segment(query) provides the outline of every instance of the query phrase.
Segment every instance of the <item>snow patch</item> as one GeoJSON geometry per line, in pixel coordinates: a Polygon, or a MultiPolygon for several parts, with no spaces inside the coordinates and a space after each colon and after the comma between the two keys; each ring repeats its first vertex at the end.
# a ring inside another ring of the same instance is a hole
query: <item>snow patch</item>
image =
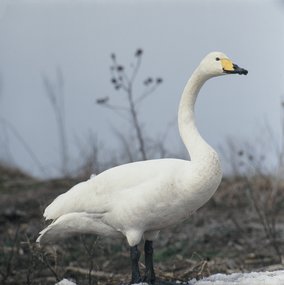
{"type": "Polygon", "coordinates": [[[64,279],[59,282],[54,285],[75,285],[77,284],[67,279],[64,279]]]}
{"type": "MultiPolygon", "coordinates": [[[[192,279],[188,283],[174,282],[172,283],[175,284],[198,285],[284,285],[284,270],[277,271],[273,271],[244,273],[234,273],[229,275],[223,274],[215,274],[201,280],[192,279]]],[[[75,285],[77,284],[67,279],[62,280],[54,285],[75,285]]],[[[147,285],[147,283],[134,284],[137,285],[147,285]]]]}
{"type": "Polygon", "coordinates": [[[188,282],[188,285],[249,285],[284,285],[284,270],[278,270],[280,271],[266,272],[262,272],[240,273],[234,273],[229,275],[223,274],[215,274],[201,280],[192,279],[192,280],[188,282]]]}

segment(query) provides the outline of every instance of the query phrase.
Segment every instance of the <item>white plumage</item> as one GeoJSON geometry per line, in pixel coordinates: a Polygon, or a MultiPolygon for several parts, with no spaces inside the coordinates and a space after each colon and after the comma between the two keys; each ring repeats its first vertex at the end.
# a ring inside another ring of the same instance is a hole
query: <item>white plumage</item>
{"type": "Polygon", "coordinates": [[[38,240],[42,243],[52,241],[61,237],[66,237],[74,233],[90,233],[118,237],[124,234],[131,246],[139,243],[144,233],[153,232],[182,221],[209,199],[218,186],[221,176],[220,171],[212,176],[213,182],[208,176],[204,176],[204,170],[193,167],[192,162],[174,159],[164,159],[131,163],[112,168],[85,182],[80,183],[65,193],[56,198],[45,210],[44,217],[56,221],[43,230],[38,240]]]}
{"type": "Polygon", "coordinates": [[[216,190],[221,180],[221,169],[218,155],[201,137],[196,127],[194,117],[194,106],[197,95],[204,82],[210,78],[228,73],[246,74],[246,71],[233,64],[223,53],[213,52],[206,56],[192,75],[185,87],[180,103],[178,117],[179,128],[182,139],[191,157],[191,161],[176,159],[161,159],[144,161],[126,164],[112,168],[84,182],[78,184],[68,191],[55,199],[45,210],[44,217],[54,221],[41,232],[37,241],[43,244],[77,233],[91,233],[114,237],[126,237],[131,248],[138,244],[144,235],[146,240],[153,240],[163,228],[179,223],[190,216],[196,210],[209,200],[216,190]]]}

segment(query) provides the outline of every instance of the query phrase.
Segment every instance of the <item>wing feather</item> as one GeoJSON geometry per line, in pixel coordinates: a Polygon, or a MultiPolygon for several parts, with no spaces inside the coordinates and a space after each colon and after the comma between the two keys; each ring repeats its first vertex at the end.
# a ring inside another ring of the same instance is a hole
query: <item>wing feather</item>
{"type": "MultiPolygon", "coordinates": [[[[110,211],[114,206],[120,193],[127,189],[138,189],[139,184],[144,184],[151,185],[151,180],[155,181],[157,176],[160,175],[166,176],[167,171],[170,174],[186,162],[187,164],[188,161],[173,159],[157,159],[126,164],[115,167],[105,171],[98,175],[84,182],[79,183],[73,187],[67,192],[57,197],[46,209],[43,216],[47,219],[56,219],[62,215],[74,212],[84,212],[104,214],[110,211]]],[[[152,188],[156,188],[154,184],[152,188]]]]}

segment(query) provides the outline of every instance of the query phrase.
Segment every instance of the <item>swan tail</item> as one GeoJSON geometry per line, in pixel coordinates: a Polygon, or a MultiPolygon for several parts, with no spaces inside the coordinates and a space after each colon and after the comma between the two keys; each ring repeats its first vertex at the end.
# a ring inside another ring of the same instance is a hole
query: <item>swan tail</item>
{"type": "Polygon", "coordinates": [[[60,217],[49,225],[39,233],[39,236],[36,241],[41,245],[49,244],[53,243],[58,240],[61,240],[74,235],[79,234],[87,234],[87,233],[105,236],[121,237],[121,233],[103,222],[101,219],[102,215],[95,214],[91,213],[82,212],[80,213],[69,213],[60,217]]]}
{"type": "Polygon", "coordinates": [[[79,188],[78,186],[76,190],[74,186],[73,189],[71,189],[67,192],[60,195],[50,204],[47,206],[45,210],[43,215],[46,220],[55,220],[69,213],[73,213],[78,210],[81,204],[81,198],[83,194],[84,197],[84,193],[83,192],[81,196],[80,196],[77,189],[79,188]]]}
{"type": "Polygon", "coordinates": [[[94,208],[98,212],[102,212],[106,210],[104,205],[106,203],[99,202],[96,193],[95,188],[96,190],[96,186],[95,177],[88,180],[80,183],[74,186],[68,191],[58,196],[45,210],[43,215],[46,220],[55,220],[64,215],[69,213],[80,212],[93,212],[94,208]]]}
{"type": "MultiPolygon", "coordinates": [[[[51,204],[47,206],[43,214],[44,218],[47,220],[55,220],[61,216],[63,214],[63,215],[68,213],[63,213],[62,208],[62,205],[64,205],[64,197],[65,193],[63,194],[58,196],[51,204]]],[[[67,203],[66,203],[67,205],[69,204],[67,203]]]]}

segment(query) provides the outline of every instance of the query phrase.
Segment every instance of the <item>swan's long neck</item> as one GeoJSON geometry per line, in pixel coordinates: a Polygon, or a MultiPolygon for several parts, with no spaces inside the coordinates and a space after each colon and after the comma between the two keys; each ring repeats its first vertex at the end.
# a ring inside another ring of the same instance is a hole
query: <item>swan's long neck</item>
{"type": "Polygon", "coordinates": [[[210,77],[204,77],[200,71],[198,67],[194,72],[189,80],[186,85],[182,95],[179,107],[178,118],[179,129],[181,137],[190,155],[192,161],[200,161],[200,159],[205,157],[214,150],[209,146],[201,136],[197,129],[195,122],[194,107],[198,93],[201,88],[205,82],[210,77]]]}

